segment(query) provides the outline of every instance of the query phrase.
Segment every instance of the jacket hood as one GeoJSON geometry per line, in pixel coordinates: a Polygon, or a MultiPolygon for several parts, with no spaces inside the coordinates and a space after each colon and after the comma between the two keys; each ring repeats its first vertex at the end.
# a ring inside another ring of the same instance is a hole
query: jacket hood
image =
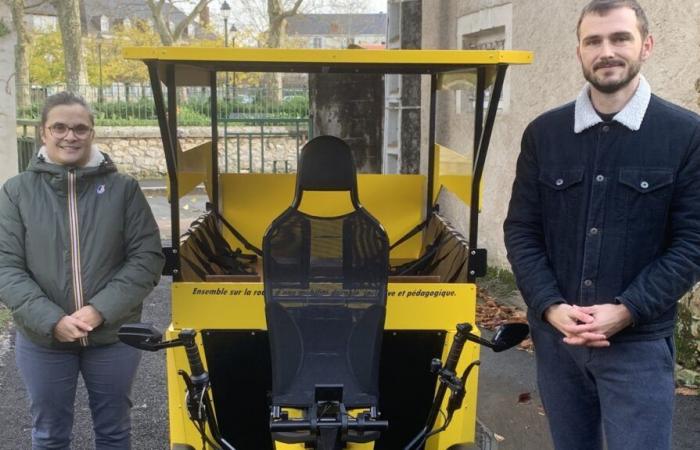
{"type": "Polygon", "coordinates": [[[61,165],[54,162],[48,157],[45,146],[42,146],[38,152],[31,160],[27,168],[28,171],[58,175],[64,174],[70,169],[74,168],[79,176],[83,177],[103,174],[117,171],[116,166],[108,155],[100,151],[98,147],[94,145],[91,148],[91,154],[88,163],[82,167],[77,167],[61,165]]]}

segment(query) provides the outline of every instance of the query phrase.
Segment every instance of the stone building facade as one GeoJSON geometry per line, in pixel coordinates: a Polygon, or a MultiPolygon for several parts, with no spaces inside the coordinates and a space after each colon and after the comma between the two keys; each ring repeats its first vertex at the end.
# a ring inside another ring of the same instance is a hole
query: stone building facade
{"type": "MultiPolygon", "coordinates": [[[[532,65],[511,67],[508,74],[486,164],[479,245],[489,249],[489,264],[507,267],[502,229],[510,195],[522,132],[529,122],[541,113],[574,99],[584,83],[575,51],[577,43],[575,33],[579,12],[589,0],[568,0],[554,2],[547,0],[423,0],[422,42],[424,49],[499,48],[534,51],[534,61],[532,65]]],[[[651,33],[655,36],[656,44],[651,58],[642,70],[656,94],[693,111],[700,112],[700,2],[693,0],[679,0],[671,2],[640,1],[649,18],[651,33]]],[[[459,151],[471,150],[472,130],[464,125],[474,119],[464,101],[455,91],[438,95],[437,142],[459,151]]],[[[447,199],[440,204],[452,217],[453,222],[465,226],[466,217],[463,206],[453,204],[447,199]]],[[[423,143],[422,172],[427,168],[426,137],[423,143]]],[[[429,86],[424,79],[423,104],[427,105],[429,86]]],[[[427,108],[423,107],[422,125],[427,132],[427,108]]]]}

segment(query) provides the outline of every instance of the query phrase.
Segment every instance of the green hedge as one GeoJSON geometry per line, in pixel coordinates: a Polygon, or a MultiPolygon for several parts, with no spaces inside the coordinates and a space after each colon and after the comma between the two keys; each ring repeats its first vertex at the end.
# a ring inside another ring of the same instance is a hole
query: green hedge
{"type": "MultiPolygon", "coordinates": [[[[217,103],[218,118],[257,118],[264,117],[287,118],[308,117],[308,98],[304,96],[292,96],[279,101],[271,100],[258,96],[239,99],[224,100],[219,99],[217,103]]],[[[132,101],[92,102],[91,107],[95,115],[97,125],[106,126],[124,126],[157,125],[157,117],[153,101],[149,98],[132,101]]],[[[194,97],[178,105],[178,123],[183,126],[210,126],[210,97],[194,97]]],[[[42,104],[34,104],[18,111],[18,118],[24,120],[39,120],[42,104]]]]}

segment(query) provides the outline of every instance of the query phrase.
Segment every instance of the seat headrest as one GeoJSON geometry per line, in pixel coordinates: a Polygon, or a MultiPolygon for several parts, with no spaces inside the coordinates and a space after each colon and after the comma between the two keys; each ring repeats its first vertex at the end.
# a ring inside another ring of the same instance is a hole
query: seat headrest
{"type": "Polygon", "coordinates": [[[333,136],[325,135],[312,139],[302,148],[297,177],[297,189],[312,191],[349,191],[356,188],[356,170],[350,147],[341,139],[333,136]]]}

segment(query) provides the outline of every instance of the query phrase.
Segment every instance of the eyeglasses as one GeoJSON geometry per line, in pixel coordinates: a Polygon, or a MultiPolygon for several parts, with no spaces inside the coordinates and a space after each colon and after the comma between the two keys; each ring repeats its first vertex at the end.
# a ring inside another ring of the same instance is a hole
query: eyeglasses
{"type": "Polygon", "coordinates": [[[52,136],[57,139],[62,139],[67,136],[69,131],[72,131],[76,139],[86,139],[90,134],[93,130],[93,128],[86,125],[80,124],[73,127],[70,127],[65,124],[61,123],[56,123],[48,127],[52,136]]]}

